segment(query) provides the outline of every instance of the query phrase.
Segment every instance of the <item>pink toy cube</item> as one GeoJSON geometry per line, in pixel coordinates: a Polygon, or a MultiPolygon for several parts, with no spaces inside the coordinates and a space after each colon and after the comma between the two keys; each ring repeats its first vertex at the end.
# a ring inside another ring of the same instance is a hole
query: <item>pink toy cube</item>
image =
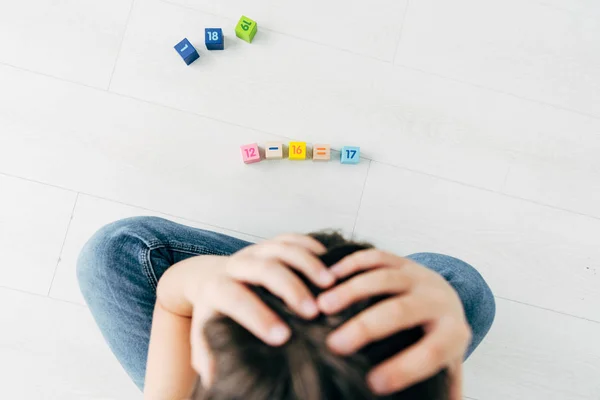
{"type": "Polygon", "coordinates": [[[249,144],[241,146],[241,150],[243,161],[244,163],[249,164],[259,162],[261,161],[258,145],[255,143],[249,144]]]}

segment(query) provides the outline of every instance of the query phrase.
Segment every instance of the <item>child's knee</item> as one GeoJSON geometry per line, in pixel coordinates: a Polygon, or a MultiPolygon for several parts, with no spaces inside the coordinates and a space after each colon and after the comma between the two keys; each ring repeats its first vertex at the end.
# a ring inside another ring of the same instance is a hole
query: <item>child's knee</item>
{"type": "Polygon", "coordinates": [[[496,310],[495,299],[491,289],[478,271],[471,265],[459,259],[446,255],[434,253],[418,253],[406,257],[421,264],[443,276],[456,291],[462,301],[465,313],[473,332],[472,346],[469,350],[469,354],[481,341],[485,336],[491,327],[495,317],[496,310]]]}
{"type": "Polygon", "coordinates": [[[147,247],[147,231],[162,220],[156,217],[133,217],[111,223],[98,230],[85,244],[80,253],[77,264],[77,276],[81,291],[85,296],[87,292],[96,289],[121,273],[120,269],[128,258],[137,257],[141,248],[147,247]]]}

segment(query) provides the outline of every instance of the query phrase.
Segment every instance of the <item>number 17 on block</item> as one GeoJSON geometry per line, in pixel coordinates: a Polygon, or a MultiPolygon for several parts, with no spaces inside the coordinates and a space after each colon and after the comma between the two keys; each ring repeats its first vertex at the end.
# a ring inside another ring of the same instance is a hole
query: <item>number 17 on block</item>
{"type": "Polygon", "coordinates": [[[360,147],[348,146],[344,146],[341,150],[341,163],[344,164],[358,164],[360,160],[360,147]]]}

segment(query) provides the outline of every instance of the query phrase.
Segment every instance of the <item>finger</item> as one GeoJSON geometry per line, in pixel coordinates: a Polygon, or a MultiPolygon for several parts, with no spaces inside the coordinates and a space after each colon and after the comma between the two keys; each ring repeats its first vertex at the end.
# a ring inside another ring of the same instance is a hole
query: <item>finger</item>
{"type": "Polygon", "coordinates": [[[304,275],[316,285],[320,287],[327,287],[331,285],[335,282],[335,277],[321,261],[313,254],[301,247],[294,245],[283,243],[270,243],[264,245],[257,249],[258,254],[266,258],[275,258],[290,267],[300,272],[304,275]]]}
{"type": "Polygon", "coordinates": [[[408,261],[407,259],[376,249],[369,249],[352,253],[330,268],[337,278],[342,278],[350,275],[354,273],[368,269],[377,268],[382,266],[399,267],[405,265],[408,261]]]}
{"type": "Polygon", "coordinates": [[[328,346],[334,351],[341,354],[352,354],[369,343],[380,340],[400,331],[424,324],[434,318],[437,312],[437,304],[428,298],[423,299],[413,295],[397,296],[382,301],[363,311],[345,323],[331,334],[327,339],[328,346]]]}
{"type": "Polygon", "coordinates": [[[294,245],[305,248],[307,250],[315,254],[320,255],[326,252],[326,247],[322,243],[315,239],[311,237],[306,235],[297,234],[291,233],[293,234],[286,234],[280,235],[271,240],[294,245]]]}
{"type": "Polygon", "coordinates": [[[287,341],[291,335],[290,328],[281,321],[277,314],[262,302],[258,296],[241,283],[231,280],[222,278],[214,281],[207,289],[205,297],[212,309],[231,318],[266,343],[275,346],[281,345],[287,341]]]}
{"type": "Polygon", "coordinates": [[[285,302],[287,306],[300,315],[310,318],[315,317],[319,312],[313,295],[299,277],[295,274],[287,267],[275,261],[266,261],[258,259],[253,262],[257,265],[240,264],[230,268],[229,273],[233,278],[255,285],[260,285],[285,302]]]}
{"type": "Polygon", "coordinates": [[[462,359],[457,359],[449,369],[450,378],[449,387],[449,400],[463,400],[463,372],[462,359]]]}
{"type": "Polygon", "coordinates": [[[367,380],[371,388],[376,394],[383,395],[401,390],[433,376],[444,368],[448,367],[457,356],[463,352],[462,337],[458,330],[451,326],[453,322],[448,319],[438,321],[437,326],[432,329],[418,342],[397,355],[376,366],[368,375],[367,380]]]}
{"type": "Polygon", "coordinates": [[[413,282],[409,271],[397,268],[380,268],[375,270],[366,272],[356,276],[343,283],[337,285],[331,289],[319,295],[317,300],[320,310],[327,314],[331,314],[336,313],[361,300],[369,298],[376,295],[395,294],[404,292],[410,288],[413,282]]]}

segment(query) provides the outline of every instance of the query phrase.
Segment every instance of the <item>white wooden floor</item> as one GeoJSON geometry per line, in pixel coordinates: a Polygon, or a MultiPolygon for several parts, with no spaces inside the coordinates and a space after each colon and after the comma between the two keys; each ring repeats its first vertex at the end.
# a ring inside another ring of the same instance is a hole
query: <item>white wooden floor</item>
{"type": "Polygon", "coordinates": [[[288,231],[305,232],[331,226],[398,252],[437,251],[461,257],[478,267],[497,294],[497,321],[486,341],[466,364],[466,397],[476,400],[543,400],[600,399],[600,4],[595,0],[304,0],[228,0],[34,0],[0,1],[0,399],[138,399],[142,398],[110,354],[81,299],[75,280],[75,258],[86,239],[103,224],[131,215],[157,215],[255,240],[288,231]],[[242,165],[238,146],[272,139],[330,143],[338,150],[344,144],[361,146],[364,158],[358,166],[281,161],[242,165]],[[242,13],[258,21],[259,32],[251,46],[235,38],[233,27],[242,13]],[[222,27],[227,39],[225,52],[203,51],[204,27],[222,27]],[[201,49],[201,58],[187,68],[172,47],[185,36],[201,49]]]}

